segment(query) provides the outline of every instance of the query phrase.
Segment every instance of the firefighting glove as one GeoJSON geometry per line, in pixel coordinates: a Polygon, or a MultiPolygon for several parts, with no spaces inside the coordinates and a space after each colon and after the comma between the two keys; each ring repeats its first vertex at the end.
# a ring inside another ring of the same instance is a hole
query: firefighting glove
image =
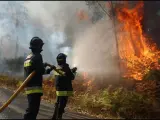
{"type": "Polygon", "coordinates": [[[55,69],[57,68],[53,65],[51,65],[47,63],[44,64],[49,67],[53,70],[54,69],[55,69]]]}
{"type": "Polygon", "coordinates": [[[76,73],[77,69],[77,67],[75,67],[70,70],[74,73],[76,73]]]}
{"type": "Polygon", "coordinates": [[[50,68],[46,70],[46,73],[49,74],[51,74],[49,73],[53,70],[50,68]]]}
{"type": "Polygon", "coordinates": [[[48,63],[43,63],[44,67],[46,68],[48,65],[48,63]]]}
{"type": "Polygon", "coordinates": [[[57,69],[56,68],[53,64],[51,68],[53,71],[53,69],[57,69]]]}

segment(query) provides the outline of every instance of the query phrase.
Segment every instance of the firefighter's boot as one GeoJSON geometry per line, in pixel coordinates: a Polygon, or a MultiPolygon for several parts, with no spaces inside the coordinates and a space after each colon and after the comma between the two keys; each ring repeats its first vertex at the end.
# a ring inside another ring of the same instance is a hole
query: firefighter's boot
{"type": "Polygon", "coordinates": [[[58,112],[58,119],[62,119],[63,112],[59,111],[58,112]]]}
{"type": "Polygon", "coordinates": [[[53,120],[54,120],[58,119],[58,115],[59,107],[59,103],[55,103],[55,107],[54,112],[52,119],[53,120]]]}
{"type": "Polygon", "coordinates": [[[63,106],[59,106],[58,113],[58,119],[62,119],[62,116],[64,112],[64,108],[61,107],[63,106]]]}
{"type": "Polygon", "coordinates": [[[62,120],[62,114],[59,114],[58,117],[59,120],[62,120]]]}

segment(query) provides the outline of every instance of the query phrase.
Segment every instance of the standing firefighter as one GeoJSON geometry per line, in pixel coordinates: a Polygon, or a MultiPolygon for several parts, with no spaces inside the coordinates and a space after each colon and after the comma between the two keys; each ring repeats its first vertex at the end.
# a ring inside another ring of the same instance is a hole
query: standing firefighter
{"type": "Polygon", "coordinates": [[[46,64],[43,64],[43,62],[42,55],[40,54],[42,50],[42,48],[44,44],[42,40],[38,37],[33,37],[30,42],[30,48],[32,52],[28,55],[24,62],[24,72],[25,78],[27,78],[31,72],[35,71],[36,72],[35,76],[33,76],[31,80],[27,83],[25,90],[26,94],[27,94],[28,104],[28,108],[26,110],[26,114],[25,112],[24,119],[27,120],[36,120],[36,119],[39,109],[41,98],[41,97],[43,94],[42,86],[42,82],[43,76],[41,75],[45,74],[46,69],[45,71],[46,64]]]}
{"type": "Polygon", "coordinates": [[[63,73],[65,75],[61,75],[56,72],[54,73],[55,77],[55,82],[56,92],[57,100],[56,100],[54,113],[52,119],[62,119],[62,115],[64,112],[64,110],[66,106],[68,99],[68,97],[73,95],[72,80],[74,80],[76,71],[77,69],[76,67],[71,70],[69,66],[66,62],[66,60],[67,56],[65,54],[61,53],[57,56],[57,62],[58,64],[57,69],[63,73]]]}

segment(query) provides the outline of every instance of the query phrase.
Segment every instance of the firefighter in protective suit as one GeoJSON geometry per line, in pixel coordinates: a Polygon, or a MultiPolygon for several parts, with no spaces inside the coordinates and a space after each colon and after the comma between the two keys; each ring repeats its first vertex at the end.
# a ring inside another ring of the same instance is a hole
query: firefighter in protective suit
{"type": "MultiPolygon", "coordinates": [[[[55,79],[56,95],[57,96],[56,100],[54,113],[52,119],[52,120],[55,119],[62,119],[62,116],[68,100],[68,97],[73,95],[72,80],[74,80],[76,73],[77,68],[75,67],[72,69],[71,70],[69,66],[66,62],[66,60],[67,56],[65,54],[61,53],[57,56],[56,60],[57,59],[58,66],[56,68],[64,74],[65,75],[61,75],[54,71],[55,79]]],[[[52,70],[51,68],[50,71],[52,70]]]]}
{"type": "Polygon", "coordinates": [[[43,96],[42,84],[43,74],[49,74],[49,69],[47,70],[44,68],[48,66],[47,65],[46,63],[43,63],[42,55],[40,54],[42,50],[42,46],[44,45],[43,41],[38,37],[33,37],[30,42],[30,46],[31,52],[27,57],[24,62],[24,77],[27,78],[30,74],[31,72],[35,71],[36,73],[27,84],[25,88],[25,91],[27,95],[28,103],[28,108],[26,109],[26,113],[24,115],[24,120],[36,120],[36,119],[39,109],[41,98],[42,94],[43,96]]]}

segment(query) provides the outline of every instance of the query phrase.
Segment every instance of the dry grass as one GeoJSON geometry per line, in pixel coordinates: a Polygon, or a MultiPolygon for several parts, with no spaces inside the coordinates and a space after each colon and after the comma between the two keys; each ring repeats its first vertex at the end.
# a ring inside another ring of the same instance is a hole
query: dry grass
{"type": "MultiPolygon", "coordinates": [[[[123,87],[118,87],[114,88],[110,86],[104,89],[98,89],[94,86],[90,85],[88,86],[83,83],[88,81],[80,80],[80,78],[76,78],[78,79],[73,82],[74,90],[74,97],[70,97],[69,103],[70,109],[79,112],[92,115],[101,118],[152,118],[156,116],[152,114],[156,112],[154,112],[154,108],[153,101],[152,97],[149,97],[150,94],[142,94],[142,90],[139,92],[129,90],[123,87]]],[[[54,79],[50,78],[50,80],[44,80],[43,85],[44,90],[44,94],[43,99],[49,102],[54,102],[56,95],[55,97],[54,79]]],[[[14,89],[19,87],[18,86],[20,85],[18,79],[7,77],[9,76],[1,75],[0,78],[1,86],[3,86],[14,89]]],[[[145,86],[145,90],[146,88],[148,86],[145,86]]],[[[142,86],[141,89],[143,89],[142,86]]],[[[139,88],[136,89],[139,90],[139,88]]]]}
{"type": "Polygon", "coordinates": [[[20,79],[22,78],[18,78],[10,77],[6,75],[0,75],[0,84],[1,82],[0,86],[2,87],[6,87],[10,89],[13,89],[17,88],[20,84],[20,79]]]}

